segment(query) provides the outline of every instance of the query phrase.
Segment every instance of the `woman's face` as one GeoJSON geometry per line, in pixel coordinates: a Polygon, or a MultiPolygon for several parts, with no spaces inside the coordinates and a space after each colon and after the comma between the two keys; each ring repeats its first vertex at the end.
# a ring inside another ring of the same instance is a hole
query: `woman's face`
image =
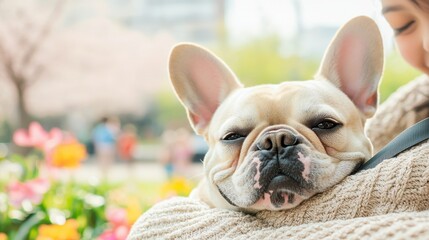
{"type": "Polygon", "coordinates": [[[382,13],[394,31],[397,45],[404,59],[416,68],[429,75],[429,0],[418,0],[417,3],[410,0],[381,0],[383,8],[382,13]]]}

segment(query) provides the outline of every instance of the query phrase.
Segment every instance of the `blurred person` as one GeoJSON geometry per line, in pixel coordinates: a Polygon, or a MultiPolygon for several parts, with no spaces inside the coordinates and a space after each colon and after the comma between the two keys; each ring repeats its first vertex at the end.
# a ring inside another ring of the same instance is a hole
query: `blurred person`
{"type": "Polygon", "coordinates": [[[163,166],[168,179],[171,179],[173,175],[172,151],[172,147],[174,139],[174,131],[172,130],[166,130],[162,135],[163,150],[160,157],[160,162],[163,166]]]}
{"type": "Polygon", "coordinates": [[[429,0],[380,0],[382,7],[381,13],[388,22],[394,33],[396,45],[403,59],[423,74],[400,88],[387,99],[378,109],[374,117],[369,122],[367,129],[368,135],[373,142],[374,150],[377,151],[383,147],[398,134],[414,124],[429,116],[429,14],[429,0]]]}
{"type": "Polygon", "coordinates": [[[168,178],[170,178],[175,175],[187,176],[191,162],[193,151],[191,139],[191,134],[185,129],[179,129],[174,131],[170,130],[164,132],[163,137],[162,136],[164,142],[165,150],[162,157],[161,156],[161,161],[164,165],[165,170],[167,174],[168,178]]]}
{"type": "Polygon", "coordinates": [[[95,127],[92,133],[92,139],[94,143],[95,153],[97,163],[100,164],[103,179],[106,178],[110,165],[115,161],[116,155],[116,146],[117,136],[119,132],[120,128],[120,124],[119,119],[110,117],[103,117],[95,127]]]}
{"type": "Polygon", "coordinates": [[[124,161],[129,164],[130,164],[135,160],[134,157],[134,153],[137,142],[137,136],[136,132],[137,132],[135,125],[131,124],[126,124],[123,128],[119,135],[118,140],[118,152],[120,159],[124,161]]]}
{"type": "Polygon", "coordinates": [[[176,130],[176,138],[172,150],[173,160],[173,164],[174,170],[177,174],[186,176],[188,173],[193,154],[192,142],[191,135],[189,131],[183,128],[176,130]]]}

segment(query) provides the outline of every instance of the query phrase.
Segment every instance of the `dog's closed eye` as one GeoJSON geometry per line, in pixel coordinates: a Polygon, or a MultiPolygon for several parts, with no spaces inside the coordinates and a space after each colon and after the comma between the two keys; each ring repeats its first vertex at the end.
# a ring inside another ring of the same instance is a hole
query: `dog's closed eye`
{"type": "Polygon", "coordinates": [[[326,131],[335,130],[343,125],[339,122],[331,118],[325,118],[323,119],[317,120],[312,124],[311,125],[311,129],[316,132],[326,131]]]}
{"type": "Polygon", "coordinates": [[[323,129],[331,129],[337,126],[339,124],[336,122],[331,120],[325,119],[327,120],[324,120],[320,122],[315,126],[312,128],[323,129]]]}
{"type": "Polygon", "coordinates": [[[243,140],[245,137],[245,135],[234,132],[228,132],[228,133],[224,135],[221,139],[223,141],[227,142],[231,142],[235,141],[234,142],[239,140],[243,140]]]}

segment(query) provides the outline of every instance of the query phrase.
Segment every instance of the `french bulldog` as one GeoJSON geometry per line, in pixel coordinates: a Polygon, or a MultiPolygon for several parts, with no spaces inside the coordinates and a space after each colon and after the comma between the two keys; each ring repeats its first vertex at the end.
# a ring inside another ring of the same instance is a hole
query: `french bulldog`
{"type": "Polygon", "coordinates": [[[365,121],[374,114],[378,100],[378,85],[383,69],[383,48],[381,35],[374,21],[364,16],[359,16],[346,23],[336,34],[325,53],[320,67],[313,80],[299,81],[286,81],[279,84],[272,84],[244,87],[227,65],[210,51],[191,43],[182,43],[175,46],[170,54],[169,65],[170,78],[177,96],[186,109],[190,123],[197,134],[204,136],[209,148],[203,162],[204,176],[200,183],[192,192],[190,196],[201,200],[214,207],[250,212],[262,210],[280,210],[292,208],[314,195],[324,191],[338,183],[347,176],[359,165],[372,157],[372,145],[364,132],[365,121]]]}

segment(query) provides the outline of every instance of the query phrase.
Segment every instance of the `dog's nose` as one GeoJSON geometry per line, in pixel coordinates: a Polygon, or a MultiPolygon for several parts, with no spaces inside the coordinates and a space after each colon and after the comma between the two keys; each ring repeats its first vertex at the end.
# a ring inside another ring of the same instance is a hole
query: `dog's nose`
{"type": "Polygon", "coordinates": [[[298,140],[296,135],[290,131],[283,129],[279,129],[281,130],[276,130],[270,131],[262,135],[259,140],[257,144],[258,149],[261,150],[273,150],[281,148],[284,148],[298,144],[298,140]]]}

